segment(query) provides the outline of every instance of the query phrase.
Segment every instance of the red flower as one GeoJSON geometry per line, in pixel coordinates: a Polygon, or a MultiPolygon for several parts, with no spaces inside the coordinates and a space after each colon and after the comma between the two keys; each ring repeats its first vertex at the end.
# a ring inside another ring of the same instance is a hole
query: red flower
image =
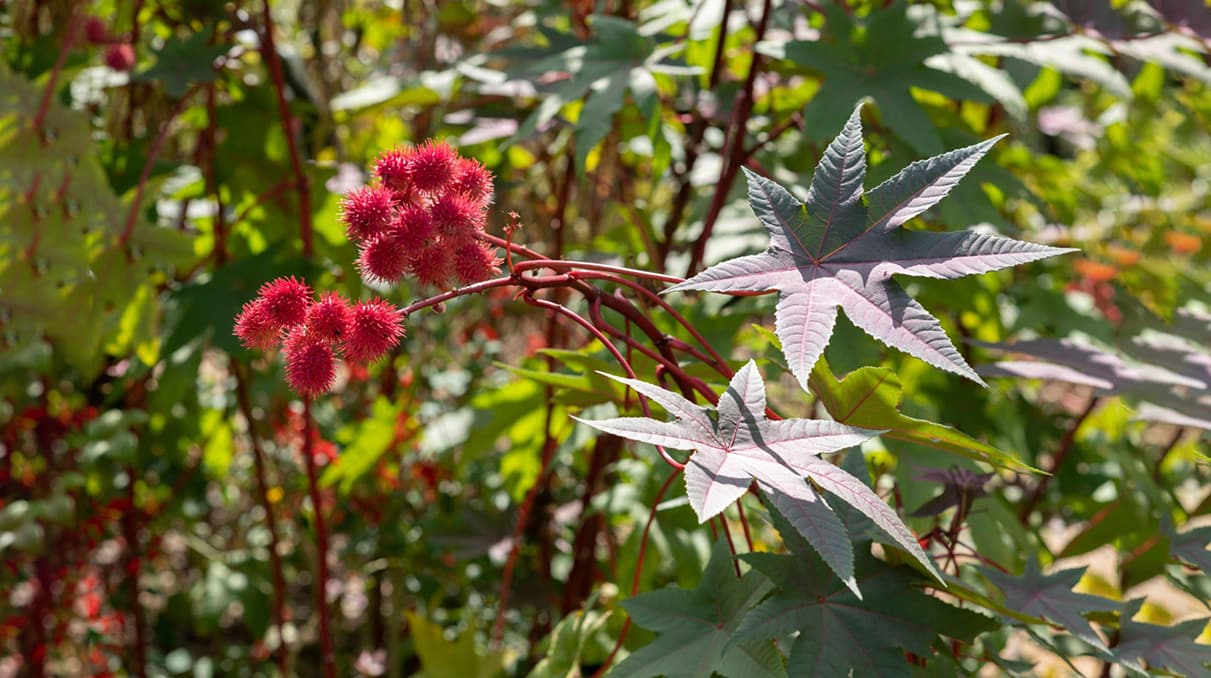
{"type": "Polygon", "coordinates": [[[116,71],[130,71],[134,66],[136,62],[136,58],[133,48],[130,44],[114,44],[107,47],[104,53],[104,60],[107,66],[116,71]]]}
{"type": "Polygon", "coordinates": [[[442,236],[452,243],[472,240],[478,231],[482,230],[483,220],[482,210],[470,199],[461,193],[448,192],[439,196],[430,207],[431,216],[442,236]]]}
{"type": "Polygon", "coordinates": [[[451,186],[451,190],[464,194],[481,206],[487,206],[491,201],[493,189],[492,174],[480,163],[474,159],[464,158],[459,158],[455,172],[455,176],[451,186]]]}
{"type": "Polygon", "coordinates": [[[409,177],[416,188],[425,192],[437,192],[443,189],[454,177],[459,156],[447,143],[430,140],[423,145],[414,149],[409,155],[409,177]]]}
{"type": "Polygon", "coordinates": [[[292,277],[287,278],[278,278],[262,286],[259,292],[259,296],[270,319],[278,328],[287,328],[303,322],[308,308],[312,302],[312,290],[307,284],[292,277]]]}
{"type": "Polygon", "coordinates": [[[456,249],[453,255],[453,267],[456,275],[462,283],[468,284],[484,280],[499,272],[500,259],[495,255],[495,249],[485,244],[477,242],[469,242],[456,249]]]}
{"type": "Polygon", "coordinates": [[[366,302],[359,302],[353,306],[342,348],[347,359],[356,363],[367,363],[375,361],[397,345],[406,332],[399,309],[379,298],[366,302]]]}
{"type": "Polygon", "coordinates": [[[394,200],[392,191],[388,187],[375,185],[357,188],[349,192],[341,202],[341,221],[345,224],[348,238],[360,242],[367,240],[383,232],[392,221],[394,200]]]}
{"type": "Polygon", "coordinates": [[[265,306],[265,300],[259,298],[251,302],[245,303],[235,322],[234,333],[240,340],[241,344],[249,349],[268,350],[272,348],[277,344],[280,334],[280,327],[274,322],[265,306]]]}
{"type": "Polygon", "coordinates": [[[429,211],[419,207],[402,209],[392,225],[392,234],[404,252],[414,252],[431,244],[437,234],[436,226],[429,211]]]}
{"type": "Polygon", "coordinates": [[[357,267],[368,282],[379,284],[395,284],[405,275],[408,265],[406,252],[394,235],[389,234],[375,238],[361,247],[357,267]]]}
{"type": "Polygon", "coordinates": [[[380,154],[376,160],[375,173],[388,187],[397,191],[406,191],[410,187],[409,166],[409,155],[406,150],[397,148],[380,154]]]}
{"type": "Polygon", "coordinates": [[[291,388],[304,397],[313,397],[329,390],[332,386],[335,379],[335,357],[330,347],[321,339],[311,335],[301,328],[296,328],[287,335],[284,349],[286,377],[291,388]]]}
{"type": "Polygon", "coordinates": [[[347,329],[350,317],[351,310],[345,299],[338,294],[331,292],[323,294],[318,303],[313,304],[307,311],[305,325],[308,334],[324,341],[331,342],[340,341],[347,329]]]}

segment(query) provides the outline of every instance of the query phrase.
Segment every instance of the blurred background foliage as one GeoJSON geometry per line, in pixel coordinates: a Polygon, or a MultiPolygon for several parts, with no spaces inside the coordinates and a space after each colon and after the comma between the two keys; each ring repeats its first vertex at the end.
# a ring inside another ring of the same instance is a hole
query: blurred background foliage
{"type": "MultiPolygon", "coordinates": [[[[1089,2],[1006,0],[798,2],[711,0],[425,0],[246,3],[209,0],[15,0],[0,9],[0,675],[267,675],[318,672],[311,512],[300,456],[300,407],[282,381],[280,361],[243,350],[231,334],[233,316],[267,279],[304,274],[315,288],[409,303],[417,289],[369,290],[351,264],[356,254],[337,220],[340,194],[366,181],[365,166],[381,149],[443,137],[496,173],[495,234],[518,212],[518,242],[552,256],[616,263],[679,275],[765,244],[737,177],[742,165],[803,188],[826,143],[863,96],[873,185],[914,160],[1006,132],[1010,134],[918,228],[989,228],[1026,240],[1079,247],[1083,254],[941,285],[914,279],[911,287],[977,365],[991,360],[973,341],[1078,337],[1115,353],[1156,332],[1182,338],[1193,371],[1210,359],[1211,15],[1202,0],[1089,2]]],[[[614,369],[602,347],[502,294],[411,317],[402,349],[369,370],[343,370],[337,392],[315,405],[323,503],[333,533],[328,590],[341,675],[586,675],[605,660],[619,632],[650,506],[666,475],[656,455],[574,425],[567,413],[609,414],[622,394],[592,371],[614,369]],[[511,587],[500,635],[492,633],[503,586],[511,587]],[[516,573],[503,575],[517,538],[516,573]]],[[[987,391],[880,345],[841,319],[826,357],[837,376],[876,364],[895,371],[903,413],[943,423],[1054,475],[1032,499],[1037,478],[1000,469],[958,522],[988,568],[1089,565],[1076,590],[1124,601],[1147,595],[1143,610],[1095,616],[1114,647],[1132,619],[1164,626],[1205,615],[1211,590],[1204,430],[1211,427],[1211,406],[1196,387],[1165,395],[1123,387],[1107,394],[1059,380],[995,381],[987,391]]],[[[1124,665],[1182,673],[1202,626],[1180,627],[1150,650],[1093,651],[1059,629],[1007,621],[931,675],[995,664],[1047,676],[1124,665]]],[[[908,513],[957,486],[945,469],[991,470],[924,444],[885,437],[863,450],[879,488],[908,513]]],[[[657,510],[638,589],[698,586],[713,543],[675,488],[657,510]]],[[[725,357],[781,364],[769,336],[771,298],[670,297],[725,357]]],[[[972,558],[961,570],[970,601],[1011,600],[972,558]]],[[[773,399],[786,412],[826,414],[767,369],[773,399]]],[[[909,521],[920,534],[947,527],[957,508],[946,505],[909,521]]],[[[640,648],[653,635],[633,628],[625,647],[640,648]]],[[[654,310],[653,322],[676,337],[682,330],[654,310]]],[[[766,526],[755,535],[764,549],[779,544],[766,526]]],[[[656,365],[636,355],[651,381],[656,365]]]]}

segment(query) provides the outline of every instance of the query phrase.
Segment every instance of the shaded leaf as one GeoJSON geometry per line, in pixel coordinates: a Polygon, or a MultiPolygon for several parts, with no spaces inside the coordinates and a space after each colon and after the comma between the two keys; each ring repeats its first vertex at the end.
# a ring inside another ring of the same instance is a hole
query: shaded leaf
{"type": "Polygon", "coordinates": [[[1043,618],[1060,625],[1070,633],[1098,647],[1104,647],[1104,643],[1082,614],[1087,612],[1112,611],[1118,609],[1118,602],[1103,597],[1074,592],[1073,587],[1077,585],[1087,568],[1083,567],[1068,569],[1045,575],[1033,559],[1027,562],[1025,573],[1020,576],[1014,576],[989,568],[981,569],[985,576],[1005,594],[1005,606],[1022,613],[1043,618]]]}

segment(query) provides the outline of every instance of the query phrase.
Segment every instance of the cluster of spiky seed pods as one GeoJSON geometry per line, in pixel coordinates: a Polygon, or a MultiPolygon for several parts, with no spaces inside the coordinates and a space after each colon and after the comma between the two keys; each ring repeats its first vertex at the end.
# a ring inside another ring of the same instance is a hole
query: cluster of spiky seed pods
{"type": "Polygon", "coordinates": [[[311,289],[306,283],[291,277],[276,279],[262,286],[257,298],[245,305],[235,322],[235,334],[246,347],[263,350],[282,347],[288,384],[301,395],[311,397],[329,390],[335,381],[337,356],[359,364],[373,362],[396,346],[405,333],[400,310],[381,299],[351,303],[334,292],[323,293],[317,301],[311,289]]]}
{"type": "Polygon", "coordinates": [[[392,284],[410,276],[423,285],[443,289],[456,282],[467,284],[483,280],[498,272],[500,261],[492,247],[481,240],[492,193],[492,175],[478,161],[461,157],[446,143],[430,141],[419,147],[389,150],[378,156],[374,170],[379,182],[350,191],[342,202],[342,219],[350,238],[359,244],[358,268],[369,283],[392,284]]]}
{"type": "MultiPolygon", "coordinates": [[[[378,155],[374,169],[378,182],[350,191],[342,201],[341,219],[351,240],[359,243],[358,269],[369,282],[391,285],[410,275],[423,285],[443,288],[456,281],[467,284],[483,280],[498,272],[500,261],[493,248],[481,240],[492,193],[492,175],[476,160],[462,158],[444,142],[430,142],[418,147],[393,149],[378,155]]],[[[235,323],[234,333],[246,347],[259,350],[282,349],[288,384],[300,395],[311,398],[333,388],[338,357],[359,364],[373,362],[395,347],[404,335],[402,311],[381,299],[352,303],[333,291],[316,296],[307,284],[292,277],[276,279],[262,286],[256,299],[245,304],[235,323]]]]}

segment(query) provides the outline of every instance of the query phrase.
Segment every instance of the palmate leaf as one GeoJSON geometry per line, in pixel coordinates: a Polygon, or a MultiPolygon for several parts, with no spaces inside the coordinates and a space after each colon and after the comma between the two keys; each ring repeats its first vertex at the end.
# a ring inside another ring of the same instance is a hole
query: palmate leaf
{"type": "Polygon", "coordinates": [[[1176,386],[1200,389],[1207,387],[1202,381],[1158,366],[1144,363],[1130,363],[1117,354],[1091,345],[1072,340],[1034,339],[1001,344],[980,342],[973,343],[1000,352],[1024,355],[1038,359],[1033,361],[1003,361],[980,367],[979,372],[986,376],[1008,376],[1054,380],[1092,387],[1105,394],[1150,395],[1158,388],[1165,389],[1176,386]]]}
{"type": "Polygon", "coordinates": [[[740,643],[769,638],[783,638],[798,631],[798,637],[789,645],[788,674],[795,676],[905,676],[904,649],[925,657],[939,634],[967,641],[997,625],[992,619],[945,603],[920,591],[916,586],[927,582],[918,573],[906,567],[893,567],[863,551],[856,561],[856,577],[866,596],[861,600],[826,575],[821,561],[777,512],[770,513],[791,554],[751,553],[740,556],[780,588],[747,615],[730,642],[740,643]]]}
{"type": "Polygon", "coordinates": [[[1145,600],[1140,598],[1126,603],[1120,617],[1120,640],[1112,652],[1123,661],[1134,663],[1145,662],[1149,669],[1163,668],[1183,676],[1205,676],[1209,674],[1207,666],[1211,661],[1211,646],[1194,642],[1210,620],[1206,618],[1190,620],[1171,626],[1164,626],[1133,621],[1132,617],[1137,616],[1145,600]]]}
{"type": "Polygon", "coordinates": [[[716,674],[732,678],[774,678],[786,675],[779,652],[770,638],[758,638],[734,644],[728,642],[746,613],[772,589],[768,581],[751,571],[740,578],[736,577],[725,540],[718,540],[698,587],[693,591],[670,588],[642,594],[621,603],[636,624],[660,634],[655,641],[631,654],[608,674],[612,678],[648,678],[658,676],[669,678],[709,678],[716,674]]]}
{"type": "Polygon", "coordinates": [[[933,278],[953,278],[992,271],[1073,251],[972,232],[931,233],[898,228],[942,199],[989,149],[995,139],[914,163],[867,193],[862,192],[866,161],[858,107],[838,137],[829,145],[816,170],[804,204],[783,187],[746,169],[751,206],[768,231],[771,245],[764,253],[724,261],[665,291],[701,290],[719,292],[779,292],[775,328],[790,368],[804,389],[812,369],[830,339],[839,306],[854,323],[875,338],[938,367],[984,384],[955,348],[935,318],[905,292],[891,276],[904,275],[933,278]]]}
{"type": "Polygon", "coordinates": [[[733,376],[715,411],[698,405],[674,393],[641,381],[613,377],[664,407],[677,421],[664,422],[644,417],[581,421],[602,431],[633,440],[674,448],[695,450],[685,465],[685,480],[690,503],[701,523],[709,520],[745,494],[754,481],[835,572],[855,592],[852,545],[845,527],[829,506],[821,490],[861,512],[940,580],[937,570],[897,514],[862,481],[819,456],[858,444],[880,432],[825,421],[805,419],[768,420],[764,384],[752,360],[733,376]]]}
{"type": "Polygon", "coordinates": [[[1070,633],[1100,648],[1106,647],[1082,613],[1104,611],[1110,612],[1118,609],[1118,602],[1098,596],[1074,592],[1073,588],[1084,574],[1086,567],[1073,568],[1044,575],[1035,561],[1030,559],[1022,576],[1016,577],[993,569],[983,568],[983,574],[1005,594],[1004,606],[1021,613],[1043,618],[1060,625],[1070,633]]]}

